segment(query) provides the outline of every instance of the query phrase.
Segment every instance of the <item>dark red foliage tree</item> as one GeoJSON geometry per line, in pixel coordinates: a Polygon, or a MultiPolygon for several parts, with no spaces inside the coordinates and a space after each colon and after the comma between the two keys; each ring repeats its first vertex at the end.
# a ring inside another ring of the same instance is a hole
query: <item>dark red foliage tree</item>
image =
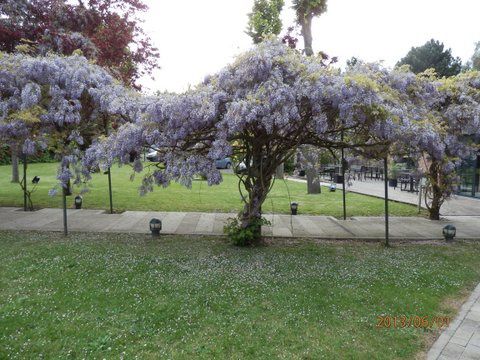
{"type": "Polygon", "coordinates": [[[31,45],[35,52],[42,54],[52,51],[60,54],[69,55],[79,48],[87,58],[96,60],[97,64],[110,70],[114,76],[121,80],[124,84],[134,86],[140,76],[150,73],[157,66],[158,50],[152,46],[150,38],[144,34],[138,14],[146,10],[147,6],[140,0],[78,0],[74,1],[62,0],[1,0],[0,5],[0,51],[13,52],[18,45],[24,44],[31,45]]]}

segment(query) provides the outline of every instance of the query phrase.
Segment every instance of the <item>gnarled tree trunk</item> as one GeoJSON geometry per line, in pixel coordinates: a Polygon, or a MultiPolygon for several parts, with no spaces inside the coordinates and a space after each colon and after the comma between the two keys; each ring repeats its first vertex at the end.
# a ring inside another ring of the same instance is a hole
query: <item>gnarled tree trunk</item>
{"type": "Polygon", "coordinates": [[[245,245],[252,245],[257,244],[261,242],[261,236],[262,205],[268,193],[259,182],[258,179],[255,179],[253,187],[249,193],[249,197],[248,202],[244,207],[243,211],[241,215],[241,227],[244,229],[251,228],[253,232],[253,236],[250,243],[245,245]]]}
{"type": "Polygon", "coordinates": [[[445,199],[445,196],[441,188],[442,184],[442,180],[439,174],[439,167],[442,165],[433,160],[429,168],[430,192],[430,204],[425,203],[429,212],[429,218],[432,220],[440,220],[440,209],[445,199]]]}
{"type": "Polygon", "coordinates": [[[248,193],[248,198],[244,199],[245,203],[243,210],[240,215],[240,225],[242,229],[250,229],[254,234],[246,245],[254,245],[260,243],[262,236],[261,232],[262,220],[262,205],[266,198],[270,190],[275,172],[278,163],[272,157],[268,158],[263,154],[261,146],[252,150],[245,163],[249,164],[251,155],[251,165],[247,167],[247,175],[241,180],[248,193]]]}

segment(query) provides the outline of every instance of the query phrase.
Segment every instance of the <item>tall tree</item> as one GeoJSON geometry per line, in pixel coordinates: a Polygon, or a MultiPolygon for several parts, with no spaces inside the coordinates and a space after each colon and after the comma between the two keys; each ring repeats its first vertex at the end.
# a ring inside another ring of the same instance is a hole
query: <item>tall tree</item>
{"type": "MultiPolygon", "coordinates": [[[[304,42],[304,51],[306,56],[311,56],[315,53],[313,51],[312,22],[314,17],[323,14],[327,9],[327,0],[293,0],[293,8],[296,14],[296,22],[301,28],[301,32],[304,42]]],[[[306,164],[307,188],[307,192],[310,194],[320,193],[321,189],[316,164],[309,162],[309,158],[311,161],[317,157],[309,153],[315,150],[311,147],[304,147],[300,150],[303,154],[302,158],[309,163],[306,164]]]]}
{"type": "Polygon", "coordinates": [[[473,69],[478,70],[480,71],[480,42],[477,42],[476,44],[474,53],[471,60],[473,69]]]}
{"type": "Polygon", "coordinates": [[[431,110],[430,115],[426,121],[422,134],[418,134],[417,140],[412,145],[420,151],[418,156],[421,166],[425,171],[424,175],[429,182],[426,190],[425,203],[428,210],[430,219],[439,221],[441,205],[454,193],[459,181],[457,170],[463,159],[471,158],[477,154],[479,145],[475,143],[480,131],[480,77],[478,71],[470,71],[453,77],[440,79],[437,99],[430,104],[431,110]]]}
{"type": "Polygon", "coordinates": [[[448,77],[456,75],[460,73],[462,69],[461,59],[458,57],[454,58],[452,55],[451,49],[444,49],[444,44],[436,40],[432,39],[423,45],[418,47],[412,47],[405,57],[400,60],[397,64],[399,66],[407,64],[410,65],[411,71],[415,73],[421,73],[428,69],[433,68],[439,77],[448,77]]]}
{"type": "Polygon", "coordinates": [[[65,0],[3,0],[0,6],[0,51],[13,52],[18,45],[27,44],[33,47],[37,54],[44,55],[49,52],[65,55],[70,55],[76,50],[80,49],[85,57],[95,60],[97,64],[110,70],[113,75],[127,85],[135,85],[136,80],[145,73],[150,73],[157,65],[158,52],[152,45],[149,37],[143,33],[138,14],[148,9],[142,0],[90,0],[86,1],[78,0],[73,1],[65,0]]]}
{"type": "Polygon", "coordinates": [[[250,36],[255,44],[260,43],[267,35],[278,35],[282,28],[282,23],[280,17],[281,12],[284,5],[284,0],[255,0],[253,5],[252,12],[248,14],[249,21],[246,33],[250,36]]]}
{"type": "Polygon", "coordinates": [[[313,40],[312,33],[312,21],[314,17],[319,16],[324,13],[327,9],[327,0],[293,0],[293,8],[296,13],[296,21],[301,27],[301,33],[304,40],[304,50],[306,55],[310,56],[314,54],[312,44],[313,40]]]}

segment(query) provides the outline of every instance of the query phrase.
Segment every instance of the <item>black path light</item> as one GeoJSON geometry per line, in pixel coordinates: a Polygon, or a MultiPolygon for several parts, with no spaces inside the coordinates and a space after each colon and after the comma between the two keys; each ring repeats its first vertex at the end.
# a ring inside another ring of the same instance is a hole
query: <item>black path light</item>
{"type": "Polygon", "coordinates": [[[446,241],[451,241],[455,238],[456,234],[456,228],[454,225],[448,224],[443,229],[443,234],[446,241]]]}
{"type": "Polygon", "coordinates": [[[75,208],[77,209],[81,209],[82,207],[83,200],[82,196],[78,195],[77,195],[74,200],[75,208]]]}
{"type": "Polygon", "coordinates": [[[158,218],[154,218],[150,220],[149,225],[152,236],[157,237],[160,235],[160,232],[162,228],[162,224],[161,220],[157,219],[158,218]]]}
{"type": "Polygon", "coordinates": [[[297,215],[298,208],[298,204],[297,202],[293,202],[290,204],[291,214],[292,215],[297,215]]]}

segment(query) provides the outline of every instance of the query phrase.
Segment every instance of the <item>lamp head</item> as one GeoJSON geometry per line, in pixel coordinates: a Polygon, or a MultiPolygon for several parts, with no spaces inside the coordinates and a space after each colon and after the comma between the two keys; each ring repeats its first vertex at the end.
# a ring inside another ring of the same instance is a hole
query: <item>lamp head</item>
{"type": "Polygon", "coordinates": [[[83,200],[82,196],[78,195],[74,198],[74,200],[75,208],[77,209],[81,209],[83,201],[83,200]]]}
{"type": "Polygon", "coordinates": [[[456,228],[454,225],[448,224],[443,229],[443,234],[445,238],[446,241],[450,241],[454,239],[456,235],[456,228]]]}
{"type": "Polygon", "coordinates": [[[160,232],[160,231],[162,228],[162,221],[156,218],[152,218],[149,223],[149,227],[152,234],[152,236],[159,236],[160,232]]]}

